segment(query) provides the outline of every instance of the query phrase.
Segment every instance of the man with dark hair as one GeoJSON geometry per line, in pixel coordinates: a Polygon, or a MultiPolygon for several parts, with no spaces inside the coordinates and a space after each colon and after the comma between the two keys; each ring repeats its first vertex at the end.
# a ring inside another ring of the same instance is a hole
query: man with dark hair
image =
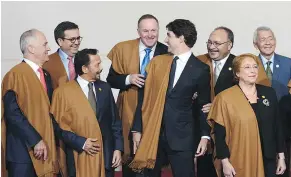
{"type": "Polygon", "coordinates": [[[120,42],[114,46],[108,55],[108,58],[113,62],[107,78],[108,83],[114,88],[120,89],[120,91],[117,102],[120,115],[123,125],[123,132],[125,149],[123,157],[124,164],[122,168],[123,176],[130,177],[137,175],[132,172],[128,167],[126,163],[130,162],[132,160],[133,154],[139,144],[140,134],[131,129],[133,124],[134,117],[139,116],[142,112],[136,110],[137,106],[141,108],[143,97],[143,89],[146,76],[145,69],[150,60],[155,56],[167,53],[167,46],[159,42],[158,43],[159,31],[159,24],[157,18],[149,14],[145,14],[138,20],[137,29],[139,37],[138,39],[120,42]],[[133,142],[131,137],[134,137],[133,142]]]}
{"type": "MultiPolygon", "coordinates": [[[[232,67],[232,62],[235,57],[236,56],[230,53],[234,43],[234,36],[233,32],[228,27],[221,26],[214,29],[214,30],[210,35],[208,41],[206,42],[207,46],[208,53],[197,57],[199,59],[206,64],[208,64],[210,68],[211,82],[210,81],[211,89],[211,100],[213,101],[214,97],[219,93],[224,90],[231,87],[235,84],[232,67]]],[[[213,150],[209,143],[208,148],[208,154],[204,156],[197,159],[197,176],[217,177],[214,166],[213,167],[212,152],[213,150]]],[[[202,110],[206,113],[208,113],[212,103],[207,103],[209,104],[204,105],[202,110]]]]}
{"type": "MultiPolygon", "coordinates": [[[[119,118],[113,95],[110,87],[107,83],[98,79],[98,76],[102,70],[101,65],[101,60],[96,49],[84,49],[76,54],[75,61],[75,70],[77,75],[76,79],[64,84],[55,90],[51,107],[51,112],[62,129],[76,134],[77,138],[65,140],[65,144],[69,146],[73,149],[74,157],[73,159],[75,166],[69,168],[75,168],[75,174],[70,176],[83,176],[114,177],[114,168],[118,167],[121,163],[121,154],[123,151],[123,141],[121,120],[119,118]]],[[[61,164],[62,166],[67,164],[61,164]]]]}
{"type": "Polygon", "coordinates": [[[44,67],[51,75],[54,89],[58,87],[60,85],[70,80],[76,79],[75,78],[76,74],[74,68],[74,58],[76,53],[78,52],[80,44],[82,40],[82,36],[81,38],[79,32],[79,27],[75,23],[67,21],[63,21],[65,22],[62,22],[55,28],[54,33],[55,40],[56,42],[60,47],[57,51],[49,56],[50,60],[44,64],[44,67]]]}
{"type": "MultiPolygon", "coordinates": [[[[178,19],[170,23],[166,26],[168,31],[165,41],[168,45],[168,51],[174,55],[164,55],[155,57],[147,68],[147,78],[145,83],[144,98],[142,106],[142,113],[140,119],[142,119],[142,140],[138,148],[134,159],[130,165],[130,167],[137,171],[147,168],[154,169],[148,172],[150,177],[160,177],[163,160],[166,156],[169,160],[174,177],[194,177],[194,157],[202,156],[206,151],[210,133],[210,128],[206,122],[206,115],[201,111],[199,115],[193,118],[192,112],[194,108],[192,102],[192,96],[196,93],[196,100],[198,109],[201,110],[202,106],[210,102],[210,75],[209,67],[194,56],[191,51],[197,39],[197,32],[193,23],[188,20],[178,19]],[[198,121],[200,124],[201,131],[195,130],[198,121]]],[[[138,131],[138,128],[133,127],[138,131]]]]}

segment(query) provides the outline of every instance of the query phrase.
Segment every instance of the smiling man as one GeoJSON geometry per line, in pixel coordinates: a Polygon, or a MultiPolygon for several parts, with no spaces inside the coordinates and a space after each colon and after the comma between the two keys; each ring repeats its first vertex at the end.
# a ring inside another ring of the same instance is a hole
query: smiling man
{"type": "Polygon", "coordinates": [[[74,67],[74,59],[75,55],[78,51],[82,38],[81,36],[80,38],[79,28],[77,24],[67,21],[63,21],[65,22],[62,22],[55,28],[54,33],[55,40],[56,42],[60,47],[57,51],[49,56],[50,60],[46,63],[45,62],[44,67],[51,75],[54,89],[58,87],[60,85],[67,82],[67,81],[75,79],[76,75],[74,67]]]}
{"type": "MultiPolygon", "coordinates": [[[[141,112],[136,110],[137,107],[141,107],[143,98],[144,84],[146,76],[145,69],[150,60],[155,56],[167,53],[167,46],[159,42],[158,43],[159,31],[159,23],[156,17],[149,14],[145,14],[138,19],[137,30],[139,37],[138,39],[130,40],[121,42],[115,45],[109,53],[108,58],[113,62],[109,72],[107,79],[108,82],[113,88],[120,89],[117,104],[122,122],[123,126],[124,146],[124,151],[123,160],[129,163],[133,156],[133,152],[139,144],[140,134],[135,132],[133,135],[130,133],[132,128],[134,117],[140,117],[141,112]],[[129,141],[129,136],[134,136],[134,141],[129,141]]],[[[133,173],[125,164],[123,167],[123,176],[130,177],[138,175],[133,173]]]]}

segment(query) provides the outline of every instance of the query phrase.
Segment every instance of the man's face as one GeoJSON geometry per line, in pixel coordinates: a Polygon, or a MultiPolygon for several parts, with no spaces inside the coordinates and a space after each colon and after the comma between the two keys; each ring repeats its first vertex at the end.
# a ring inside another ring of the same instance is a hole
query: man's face
{"type": "Polygon", "coordinates": [[[157,42],[159,35],[159,28],[158,24],[155,19],[145,19],[141,21],[140,21],[138,29],[138,33],[142,42],[146,47],[150,47],[150,48],[154,46],[157,42]]]}
{"type": "Polygon", "coordinates": [[[34,55],[36,59],[38,59],[41,64],[43,64],[47,61],[49,60],[48,53],[51,50],[49,46],[46,38],[42,32],[38,31],[35,34],[35,38],[31,41],[31,45],[30,46],[32,50],[33,54],[34,55]]]}
{"type": "Polygon", "coordinates": [[[178,37],[180,38],[176,37],[176,36],[173,32],[168,30],[167,35],[164,42],[168,45],[168,52],[169,52],[175,55],[176,53],[177,55],[177,51],[180,46],[181,42],[182,38],[181,40],[182,37],[178,37]]]}
{"type": "Polygon", "coordinates": [[[274,52],[276,47],[276,40],[272,32],[273,31],[267,31],[261,30],[263,31],[258,31],[258,34],[256,43],[254,43],[255,48],[258,49],[263,56],[269,56],[273,55],[274,52]]]}
{"type": "Polygon", "coordinates": [[[95,80],[99,79],[100,75],[101,71],[102,73],[101,59],[99,55],[89,55],[90,60],[90,64],[87,67],[87,71],[88,71],[87,73],[89,77],[93,80],[95,80]]]}
{"type": "Polygon", "coordinates": [[[63,39],[59,38],[58,41],[61,49],[68,55],[72,57],[74,57],[77,52],[78,52],[81,41],[80,35],[79,33],[79,29],[72,29],[70,30],[65,30],[64,33],[65,35],[63,39]]]}
{"type": "Polygon", "coordinates": [[[226,31],[221,29],[219,29],[212,32],[208,40],[207,45],[208,53],[211,59],[217,61],[222,59],[226,57],[230,52],[232,45],[232,43],[228,40],[228,36],[226,31]]]}

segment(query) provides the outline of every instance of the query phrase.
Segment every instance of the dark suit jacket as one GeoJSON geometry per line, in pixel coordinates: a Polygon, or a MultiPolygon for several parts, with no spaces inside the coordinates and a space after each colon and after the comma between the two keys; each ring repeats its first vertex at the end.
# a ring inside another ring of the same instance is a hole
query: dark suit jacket
{"type": "MultiPolygon", "coordinates": [[[[113,154],[114,150],[119,150],[123,153],[123,144],[122,125],[121,121],[118,115],[118,113],[112,92],[110,87],[107,83],[100,80],[97,80],[94,84],[96,93],[97,111],[97,115],[99,125],[101,130],[104,150],[105,168],[109,170],[111,169],[112,161],[113,154]]],[[[74,162],[74,158],[71,155],[69,147],[81,153],[83,152],[83,146],[87,138],[91,137],[82,137],[75,134],[76,137],[72,138],[67,136],[67,138],[63,138],[66,145],[69,146],[67,149],[68,156],[70,160],[74,162]]],[[[69,176],[75,176],[76,170],[73,162],[67,162],[68,169],[69,173],[69,176]]]]}
{"type": "MultiPolygon", "coordinates": [[[[42,139],[38,132],[35,129],[29,122],[25,116],[22,112],[17,102],[17,98],[15,92],[9,90],[2,98],[5,104],[4,109],[4,116],[7,128],[6,133],[7,133],[6,148],[6,160],[10,162],[21,163],[32,163],[28,152],[28,148],[32,148],[42,139]]],[[[44,70],[44,75],[48,91],[48,96],[51,101],[53,89],[52,88],[50,76],[48,72],[44,70]]]]}
{"type": "MultiPolygon", "coordinates": [[[[200,111],[201,110],[202,106],[210,102],[210,75],[209,66],[205,64],[199,60],[192,54],[189,59],[181,75],[173,89],[171,90],[168,89],[165,102],[162,125],[161,128],[161,133],[164,134],[171,149],[178,151],[194,151],[197,145],[197,141],[200,140],[201,136],[209,136],[210,128],[206,122],[207,115],[201,111],[200,112],[199,116],[193,116],[193,109],[195,108],[192,103],[192,98],[193,94],[197,92],[197,98],[193,101],[198,103],[196,105],[200,111]],[[196,123],[200,124],[201,130],[197,128],[196,123]]],[[[142,119],[141,116],[136,118],[142,119]]],[[[135,130],[139,128],[134,127],[135,130]]]]}
{"type": "MultiPolygon", "coordinates": [[[[125,85],[125,81],[127,76],[126,74],[119,74],[115,72],[111,65],[107,79],[107,82],[114,88],[120,89],[120,93],[121,92],[131,87],[131,85],[125,85]]],[[[138,108],[136,110],[135,117],[140,117],[141,115],[141,108],[143,100],[143,98],[144,88],[139,88],[138,91],[138,102],[137,106],[138,108]]],[[[154,57],[160,55],[168,53],[168,47],[165,45],[159,42],[157,42],[156,48],[154,52],[154,57]]],[[[135,122],[135,120],[133,124],[137,123],[135,124],[137,125],[133,125],[133,127],[140,126],[143,124],[140,122],[135,122]]],[[[136,119],[139,121],[141,121],[141,119],[136,119]]],[[[137,128],[139,129],[143,128],[141,127],[137,128]]]]}
{"type": "MultiPolygon", "coordinates": [[[[233,71],[232,69],[230,70],[229,68],[233,68],[232,63],[236,55],[230,54],[220,73],[216,83],[214,87],[214,91],[215,95],[216,95],[223,91],[224,90],[229,88],[235,85],[236,83],[234,79],[233,71]]],[[[212,70],[211,72],[213,72],[212,70]]]]}

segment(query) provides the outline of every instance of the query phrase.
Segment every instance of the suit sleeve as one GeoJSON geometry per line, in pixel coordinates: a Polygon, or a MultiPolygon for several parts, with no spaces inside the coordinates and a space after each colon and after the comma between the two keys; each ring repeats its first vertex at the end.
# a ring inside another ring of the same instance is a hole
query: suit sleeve
{"type": "Polygon", "coordinates": [[[144,91],[144,87],[143,90],[140,90],[140,94],[138,98],[138,102],[135,113],[132,127],[131,131],[142,132],[142,109],[143,99],[144,91]]]}
{"type": "Polygon", "coordinates": [[[108,87],[109,93],[111,114],[112,120],[112,130],[114,138],[114,143],[115,145],[114,150],[119,150],[123,152],[124,150],[124,146],[122,128],[122,122],[119,116],[115,102],[112,92],[110,87],[108,87]]]}
{"type": "Polygon", "coordinates": [[[25,141],[27,146],[31,148],[35,146],[38,142],[42,140],[42,138],[35,128],[30,124],[28,120],[22,112],[17,102],[17,100],[16,95],[14,91],[9,91],[4,95],[3,99],[4,103],[4,116],[7,123],[11,125],[19,136],[21,138],[25,141]]]}
{"type": "Polygon", "coordinates": [[[210,97],[211,90],[210,87],[210,70],[208,66],[202,71],[201,77],[199,78],[198,91],[198,96],[197,98],[200,115],[199,113],[199,119],[201,130],[201,136],[210,136],[210,127],[207,122],[206,120],[207,118],[207,114],[202,112],[201,108],[202,110],[203,105],[207,104],[211,102],[210,97]]]}
{"type": "Polygon", "coordinates": [[[107,77],[107,81],[113,89],[114,88],[122,90],[120,91],[128,89],[130,86],[131,85],[126,85],[125,83],[126,77],[129,75],[125,74],[120,74],[115,71],[114,70],[112,66],[112,64],[109,70],[109,73],[107,77]]]}

